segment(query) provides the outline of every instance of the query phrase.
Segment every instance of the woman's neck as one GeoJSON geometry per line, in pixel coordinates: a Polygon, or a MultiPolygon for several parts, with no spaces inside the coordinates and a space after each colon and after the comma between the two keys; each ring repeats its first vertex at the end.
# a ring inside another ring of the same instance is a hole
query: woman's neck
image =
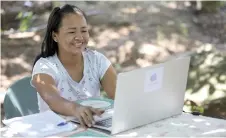
{"type": "Polygon", "coordinates": [[[83,58],[82,53],[79,53],[75,55],[69,54],[64,54],[59,52],[58,57],[62,64],[66,66],[72,66],[81,65],[83,62],[83,58]]]}

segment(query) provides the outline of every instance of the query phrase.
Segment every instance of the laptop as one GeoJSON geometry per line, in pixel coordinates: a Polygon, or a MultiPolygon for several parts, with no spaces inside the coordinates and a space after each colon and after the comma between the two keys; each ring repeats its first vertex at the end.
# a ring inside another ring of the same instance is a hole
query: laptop
{"type": "Polygon", "coordinates": [[[114,108],[106,110],[104,114],[101,115],[101,117],[94,116],[95,122],[97,123],[93,127],[101,128],[110,131],[111,134],[115,134],[138,127],[167,118],[177,115],[181,114],[183,111],[184,99],[187,81],[189,67],[190,61],[190,57],[181,57],[162,63],[143,68],[137,69],[131,71],[118,74],[116,90],[114,105],[114,108]]]}

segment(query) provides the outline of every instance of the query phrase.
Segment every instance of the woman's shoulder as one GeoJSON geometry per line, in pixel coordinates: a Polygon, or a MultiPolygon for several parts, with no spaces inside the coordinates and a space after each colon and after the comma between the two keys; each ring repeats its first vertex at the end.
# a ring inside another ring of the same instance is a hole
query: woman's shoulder
{"type": "Polygon", "coordinates": [[[37,60],[36,64],[39,63],[52,64],[56,63],[55,62],[55,55],[47,57],[41,57],[37,60]]]}
{"type": "Polygon", "coordinates": [[[42,57],[37,60],[34,66],[34,70],[36,68],[46,68],[47,69],[48,68],[56,71],[57,69],[58,71],[57,66],[56,59],[55,55],[47,57],[42,57]]]}
{"type": "Polygon", "coordinates": [[[48,57],[42,57],[37,60],[32,70],[32,76],[33,76],[37,74],[46,74],[51,76],[56,82],[57,84],[59,80],[59,78],[63,78],[61,77],[61,73],[58,66],[55,61],[55,57],[54,56],[50,56],[48,57]]]}

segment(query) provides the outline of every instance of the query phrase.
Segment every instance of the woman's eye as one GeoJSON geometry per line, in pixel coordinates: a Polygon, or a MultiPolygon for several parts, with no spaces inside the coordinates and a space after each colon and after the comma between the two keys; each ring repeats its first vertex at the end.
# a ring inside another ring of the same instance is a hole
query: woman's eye
{"type": "Polygon", "coordinates": [[[86,31],[81,31],[84,32],[88,32],[86,31]]]}
{"type": "Polygon", "coordinates": [[[76,33],[74,32],[68,32],[71,33],[76,33]]]}

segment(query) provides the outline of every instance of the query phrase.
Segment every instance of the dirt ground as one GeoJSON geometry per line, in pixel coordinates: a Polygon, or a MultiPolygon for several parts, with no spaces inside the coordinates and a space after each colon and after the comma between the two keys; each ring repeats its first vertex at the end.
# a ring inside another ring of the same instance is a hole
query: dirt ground
{"type": "MultiPolygon", "coordinates": [[[[220,42],[219,37],[207,34],[205,30],[194,21],[198,21],[187,7],[185,2],[133,2],[95,2],[91,3],[79,2],[66,2],[68,3],[72,3],[85,10],[89,15],[88,22],[90,26],[90,37],[89,46],[105,54],[111,61],[118,72],[127,71],[138,68],[162,62],[171,57],[186,52],[194,52],[197,54],[203,53],[196,50],[204,51],[204,52],[214,50],[215,53],[220,51],[220,56],[222,57],[226,48],[225,42],[220,42]]],[[[5,91],[9,85],[20,78],[30,74],[35,56],[40,52],[41,44],[45,31],[43,28],[37,32],[32,32],[7,36],[2,36],[1,47],[1,86],[0,91],[5,91]],[[20,38],[24,35],[27,37],[20,38]]],[[[186,96],[188,99],[192,100],[201,105],[207,101],[209,101],[209,97],[198,99],[201,97],[194,90],[190,90],[186,96]]],[[[42,25],[46,23],[47,19],[44,14],[36,24],[42,25]]],[[[226,89],[224,84],[221,95],[212,99],[224,98],[226,89]]],[[[226,108],[219,108],[221,114],[226,117],[226,108]]],[[[193,59],[199,59],[202,57],[204,61],[210,54],[208,55],[201,55],[193,59]]],[[[201,94],[209,93],[209,89],[200,91],[201,94]]],[[[213,113],[215,109],[214,107],[211,115],[208,116],[214,116],[213,113]]],[[[194,84],[188,88],[194,88],[194,84]]],[[[219,117],[218,113],[215,117],[219,117]]],[[[225,69],[225,66],[220,67],[225,69]]]]}

